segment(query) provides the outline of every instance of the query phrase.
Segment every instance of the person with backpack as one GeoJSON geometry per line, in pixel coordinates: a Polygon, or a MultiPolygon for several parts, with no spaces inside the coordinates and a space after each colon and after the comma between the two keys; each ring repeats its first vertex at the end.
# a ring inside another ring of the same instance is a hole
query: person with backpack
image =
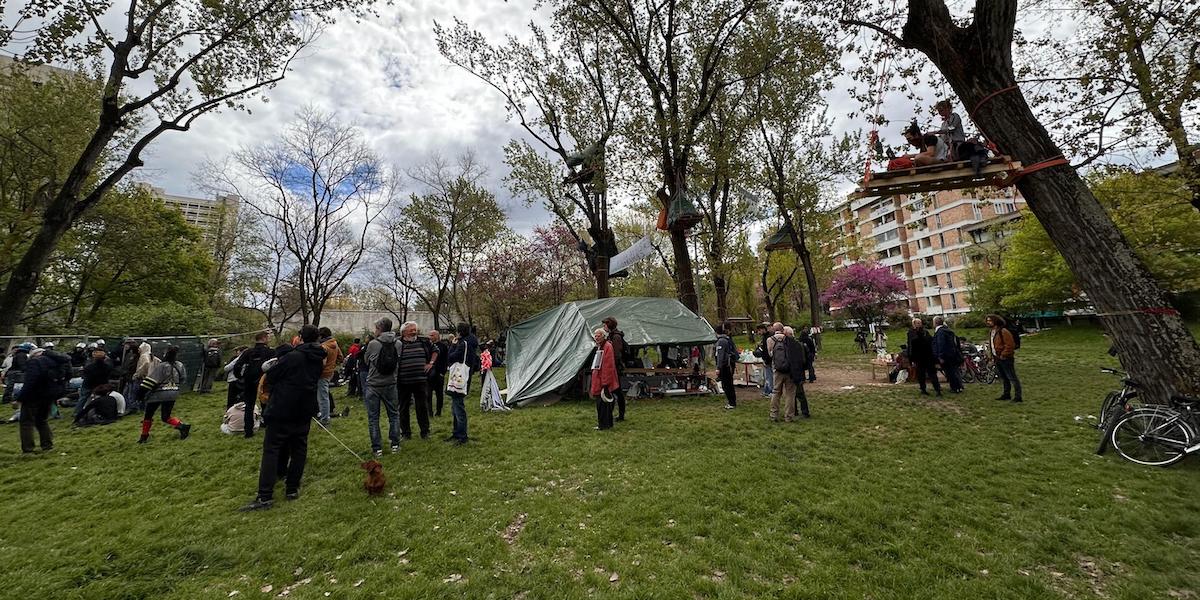
{"type": "MultiPolygon", "coordinates": [[[[622,331],[618,330],[618,322],[614,317],[608,316],[601,321],[607,333],[607,340],[612,343],[615,365],[619,379],[624,373],[624,359],[629,349],[622,331]]],[[[624,421],[626,413],[626,397],[624,388],[619,385],[614,392],[617,414],[614,421],[624,421]]]]}
{"type": "Polygon", "coordinates": [[[277,359],[263,377],[263,386],[268,392],[268,399],[264,402],[263,417],[265,429],[257,492],[255,500],[239,509],[244,512],[270,509],[273,505],[274,487],[281,475],[285,480],[285,495],[288,500],[297,500],[307,459],[309,435],[313,419],[319,412],[317,388],[327,357],[327,351],[319,342],[319,333],[317,327],[307,324],[300,328],[300,345],[288,351],[279,351],[277,359]]]}
{"type": "Polygon", "coordinates": [[[253,412],[257,402],[258,384],[262,374],[262,364],[275,356],[275,350],[267,345],[270,335],[269,331],[260,331],[255,335],[253,347],[242,353],[234,367],[234,372],[238,378],[242,391],[242,400],[245,404],[246,413],[244,419],[245,426],[244,435],[246,439],[254,436],[254,423],[253,412]]]}
{"type": "MultiPolygon", "coordinates": [[[[125,371],[126,375],[132,374],[124,379],[125,385],[123,389],[127,399],[127,414],[143,411],[145,407],[142,401],[142,393],[141,384],[143,379],[148,376],[149,372],[160,360],[152,354],[152,346],[143,340],[137,347],[135,364],[129,367],[133,371],[125,371]]],[[[114,373],[120,373],[119,369],[114,368],[114,373]]]]}
{"type": "Polygon", "coordinates": [[[20,425],[19,434],[22,452],[27,454],[35,451],[34,434],[36,430],[42,452],[52,451],[54,446],[52,432],[48,423],[52,405],[57,398],[61,397],[65,389],[64,369],[69,369],[70,360],[66,355],[55,352],[48,352],[42,348],[35,348],[28,352],[28,358],[22,366],[22,388],[15,398],[21,405],[19,421],[20,425]]]}
{"type": "MultiPolygon", "coordinates": [[[[782,327],[774,333],[767,343],[770,349],[774,375],[774,385],[771,401],[769,417],[774,422],[778,422],[781,399],[784,405],[784,420],[790,422],[796,410],[796,380],[792,378],[792,370],[793,362],[789,353],[788,332],[793,330],[789,327],[782,327]]],[[[798,368],[797,373],[803,373],[798,368]]]]}
{"type": "MultiPolygon", "coordinates": [[[[465,398],[469,390],[470,377],[468,376],[465,381],[467,388],[463,394],[447,390],[447,395],[451,397],[452,433],[444,441],[460,445],[468,443],[468,422],[465,407],[465,398]]],[[[451,366],[461,363],[466,364],[469,350],[468,349],[469,325],[459,322],[456,329],[457,333],[448,345],[447,362],[451,366]]],[[[447,373],[451,367],[447,366],[447,373]]]]}
{"type": "Polygon", "coordinates": [[[1020,347],[1019,336],[1014,335],[1006,326],[1006,321],[998,315],[990,314],[985,317],[985,324],[991,329],[990,336],[990,343],[995,360],[998,373],[1003,385],[1003,394],[996,400],[1010,400],[1015,403],[1023,402],[1022,386],[1015,370],[1015,351],[1020,347]]]}
{"type": "Polygon", "coordinates": [[[385,317],[378,320],[375,325],[375,338],[366,346],[365,355],[368,374],[364,391],[364,401],[366,406],[369,434],[373,455],[377,458],[383,455],[379,421],[381,403],[387,412],[392,453],[399,452],[401,437],[397,388],[397,371],[400,363],[401,343],[392,330],[393,324],[389,318],[385,317]]]}
{"type": "Polygon", "coordinates": [[[217,339],[210,339],[207,343],[203,360],[203,369],[198,388],[199,393],[210,393],[217,375],[222,366],[220,343],[217,339]]]}
{"type": "Polygon", "coordinates": [[[190,435],[191,426],[171,414],[181,392],[181,384],[187,380],[185,365],[177,360],[178,350],[177,346],[169,346],[160,361],[151,368],[149,374],[142,380],[141,387],[144,398],[145,412],[141,427],[141,433],[138,444],[147,444],[155,412],[158,411],[163,422],[178,430],[181,441],[190,435]]]}
{"type": "MultiPolygon", "coordinates": [[[[235,370],[237,364],[243,353],[247,351],[248,347],[243,345],[235,348],[231,360],[222,367],[222,371],[225,377],[227,384],[227,410],[236,405],[241,404],[242,393],[241,384],[235,370]]],[[[237,433],[245,433],[240,428],[237,433]]],[[[244,405],[242,409],[244,413],[244,405]]]]}
{"type": "Polygon", "coordinates": [[[933,355],[945,374],[951,392],[960,394],[963,390],[963,385],[959,373],[963,360],[957,336],[953,330],[945,324],[944,316],[936,316],[933,321],[935,328],[933,339],[933,355]]]}
{"type": "Polygon", "coordinates": [[[32,351],[36,349],[35,345],[29,342],[25,342],[16,346],[8,360],[9,364],[4,373],[3,380],[5,387],[3,395],[3,403],[8,404],[12,402],[16,385],[24,383],[24,372],[32,351]]]}
{"type": "MultiPolygon", "coordinates": [[[[428,439],[430,432],[430,424],[427,409],[426,387],[430,371],[437,357],[430,342],[418,336],[419,326],[414,321],[404,322],[401,329],[400,352],[396,375],[398,402],[402,440],[410,440],[412,436],[410,413],[415,410],[421,439],[428,439]]],[[[487,368],[491,366],[489,357],[487,368]]]]}
{"type": "Polygon", "coordinates": [[[737,407],[736,395],[736,391],[733,381],[733,374],[736,368],[737,350],[732,340],[726,333],[726,325],[722,324],[716,328],[716,341],[715,358],[718,371],[718,377],[727,401],[724,409],[731,410],[737,407]]]}

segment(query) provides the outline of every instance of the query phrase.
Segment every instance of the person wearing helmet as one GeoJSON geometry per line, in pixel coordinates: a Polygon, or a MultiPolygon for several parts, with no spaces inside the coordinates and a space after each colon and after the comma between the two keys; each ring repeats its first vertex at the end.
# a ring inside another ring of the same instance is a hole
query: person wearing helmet
{"type": "Polygon", "coordinates": [[[81,342],[76,344],[73,350],[69,354],[72,367],[81,368],[86,364],[88,356],[85,344],[81,342]]]}

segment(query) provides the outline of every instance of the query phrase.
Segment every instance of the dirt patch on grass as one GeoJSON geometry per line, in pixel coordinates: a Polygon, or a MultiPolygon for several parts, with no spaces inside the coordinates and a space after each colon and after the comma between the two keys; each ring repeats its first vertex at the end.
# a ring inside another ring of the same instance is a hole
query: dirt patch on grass
{"type": "Polygon", "coordinates": [[[505,542],[510,545],[514,544],[525,527],[527,516],[526,512],[517,515],[514,519],[505,529],[501,535],[505,542]]]}

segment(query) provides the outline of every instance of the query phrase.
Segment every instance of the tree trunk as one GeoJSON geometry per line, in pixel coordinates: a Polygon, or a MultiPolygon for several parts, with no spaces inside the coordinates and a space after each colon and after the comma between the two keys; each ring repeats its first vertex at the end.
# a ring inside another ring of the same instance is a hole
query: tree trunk
{"type": "Polygon", "coordinates": [[[714,275],[713,280],[716,298],[717,310],[717,321],[724,324],[728,317],[727,299],[728,293],[728,280],[722,275],[714,275]]]}
{"type": "Polygon", "coordinates": [[[593,273],[596,285],[596,299],[610,298],[610,274],[609,269],[611,260],[615,250],[615,237],[611,229],[604,229],[598,223],[587,229],[593,240],[593,250],[595,254],[595,268],[593,273]]]}
{"type": "Polygon", "coordinates": [[[670,233],[670,238],[673,252],[675,267],[677,292],[678,298],[682,304],[694,313],[699,313],[698,297],[695,286],[692,264],[687,246],[686,231],[672,229],[670,233]]]}
{"type": "Polygon", "coordinates": [[[820,326],[821,320],[821,307],[819,301],[818,285],[812,260],[811,254],[806,245],[807,241],[804,231],[804,223],[802,218],[794,223],[789,212],[781,207],[781,212],[784,217],[785,226],[790,229],[792,246],[802,265],[805,275],[810,316],[810,325],[820,326]]]}
{"type": "MultiPolygon", "coordinates": [[[[1146,387],[1149,402],[1166,402],[1172,393],[1200,391],[1200,348],[1164,292],[1075,170],[1066,164],[1027,173],[1016,184],[1031,211],[1038,218],[1082,286],[1116,344],[1122,365],[1146,387]]],[[[909,16],[903,32],[904,45],[924,52],[942,73],[971,113],[976,124],[1000,149],[1027,167],[1063,155],[1019,92],[1012,68],[1011,51],[1017,4],[1016,0],[977,0],[973,22],[965,28],[955,25],[943,0],[909,0],[909,16]]]]}
{"type": "Polygon", "coordinates": [[[0,336],[9,336],[14,335],[31,298],[38,285],[40,276],[60,240],[70,227],[72,221],[67,210],[57,211],[53,206],[47,210],[40,228],[24,254],[11,273],[8,282],[0,296],[0,336]]]}

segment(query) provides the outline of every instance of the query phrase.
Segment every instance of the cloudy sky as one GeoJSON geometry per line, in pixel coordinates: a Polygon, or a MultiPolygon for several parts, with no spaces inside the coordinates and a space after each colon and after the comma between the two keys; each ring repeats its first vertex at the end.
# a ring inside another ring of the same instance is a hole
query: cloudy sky
{"type": "Polygon", "coordinates": [[[526,208],[508,201],[501,180],[506,173],[501,151],[504,144],[519,133],[518,128],[506,121],[504,108],[497,94],[441,57],[436,48],[432,30],[435,21],[450,24],[456,15],[495,40],[506,34],[520,34],[535,16],[532,0],[402,0],[389,7],[380,7],[380,17],[358,22],[345,18],[327,30],[311,51],[276,88],[267,92],[269,102],[252,101],[252,113],[228,112],[202,117],[189,133],[163,135],[153,147],[138,178],[174,193],[200,195],[192,178],[197,166],[206,159],[219,159],[241,146],[276,137],[292,116],[305,105],[315,105],[359,126],[374,149],[402,170],[437,151],[449,156],[471,149],[489,166],[493,190],[506,201],[513,227],[522,232],[552,217],[539,207],[526,208]]]}

